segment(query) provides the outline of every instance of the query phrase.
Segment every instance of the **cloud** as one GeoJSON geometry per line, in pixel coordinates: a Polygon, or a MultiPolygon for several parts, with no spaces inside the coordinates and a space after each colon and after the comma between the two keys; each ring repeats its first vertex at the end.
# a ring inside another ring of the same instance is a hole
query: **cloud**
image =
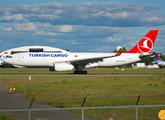
{"type": "Polygon", "coordinates": [[[72,26],[70,25],[62,25],[60,26],[58,31],[61,32],[71,32],[72,30],[72,26]]]}
{"type": "MultiPolygon", "coordinates": [[[[145,5],[137,4],[131,4],[109,3],[80,3],[76,4],[64,3],[48,3],[46,4],[24,5],[16,5],[2,4],[0,10],[0,15],[2,16],[0,19],[1,22],[29,22],[27,21],[34,22],[49,23],[53,25],[75,25],[96,26],[103,26],[122,27],[143,26],[149,26],[164,25],[165,23],[164,18],[165,20],[165,14],[164,14],[160,12],[156,12],[153,10],[160,9],[161,9],[161,6],[154,4],[143,4],[145,5]]],[[[72,30],[71,26],[63,26],[63,28],[59,29],[59,31],[64,32],[69,32],[72,30]]]]}
{"type": "Polygon", "coordinates": [[[2,17],[1,21],[3,22],[4,21],[11,21],[13,18],[13,16],[6,16],[2,17]]]}
{"type": "Polygon", "coordinates": [[[22,14],[15,14],[12,16],[6,16],[2,17],[1,21],[4,22],[29,22],[29,20],[25,18],[24,18],[22,14]]]}
{"type": "Polygon", "coordinates": [[[113,35],[114,34],[125,33],[129,32],[128,33],[131,31],[127,28],[116,27],[102,26],[86,26],[80,25],[82,26],[73,26],[75,27],[72,27],[76,29],[75,33],[76,31],[76,36],[79,36],[83,38],[104,38],[108,36],[108,37],[113,35]]]}
{"type": "Polygon", "coordinates": [[[3,31],[8,31],[9,32],[13,30],[10,26],[9,28],[3,28],[3,31]]]}
{"type": "MultiPolygon", "coordinates": [[[[60,38],[55,38],[58,39],[62,39],[66,40],[70,39],[74,39],[84,42],[84,40],[96,38],[98,39],[102,38],[104,39],[110,37],[108,36],[113,36],[113,34],[117,34],[128,33],[131,31],[127,28],[116,27],[100,26],[93,26],[75,25],[54,25],[42,23],[33,24],[35,23],[17,24],[11,24],[7,23],[9,24],[2,24],[3,26],[3,31],[8,31],[12,30],[16,35],[18,32],[19,36],[21,34],[26,34],[25,31],[31,32],[32,35],[49,36],[54,36],[56,35],[57,37],[60,36],[60,38]]],[[[104,40],[99,40],[102,41],[104,40]]],[[[94,42],[93,40],[92,42],[94,42]]]]}
{"type": "Polygon", "coordinates": [[[112,37],[106,38],[107,39],[102,41],[104,42],[118,42],[122,41],[122,38],[115,38],[111,36],[112,37]]]}
{"type": "MultiPolygon", "coordinates": [[[[74,51],[108,51],[110,52],[118,46],[122,46],[127,48],[134,47],[134,43],[138,42],[145,33],[143,32],[152,28],[159,27],[155,29],[162,29],[165,24],[165,13],[161,11],[162,6],[154,4],[131,4],[109,3],[79,3],[75,4],[65,3],[49,3],[43,4],[25,5],[21,5],[3,4],[2,2],[0,9],[0,33],[1,39],[5,40],[5,43],[10,45],[9,49],[13,47],[19,46],[36,44],[39,45],[44,45],[67,49],[74,51]],[[142,31],[138,30],[142,28],[142,31]],[[110,44],[110,46],[107,45],[110,44]]],[[[160,32],[158,35],[159,38],[155,44],[157,48],[158,46],[163,47],[164,40],[165,34],[165,30],[160,30],[160,32]]],[[[3,44],[1,48],[3,50],[8,48],[3,44]]],[[[159,52],[164,50],[163,48],[159,52]]]]}
{"type": "Polygon", "coordinates": [[[97,17],[107,17],[111,19],[120,19],[118,18],[123,19],[128,18],[130,14],[129,12],[123,12],[111,13],[102,11],[98,12],[100,13],[92,14],[92,16],[97,17]]]}
{"type": "MultiPolygon", "coordinates": [[[[116,27],[100,26],[92,26],[76,25],[56,25],[46,24],[42,23],[44,24],[35,24],[37,28],[37,29],[34,34],[35,35],[43,35],[43,31],[45,33],[51,32],[56,33],[60,33],[57,35],[63,35],[63,39],[73,39],[90,38],[104,38],[108,36],[112,36],[114,34],[124,33],[128,33],[131,31],[127,28],[116,27]],[[40,31],[37,30],[42,30],[42,32],[40,31]]],[[[60,39],[59,37],[58,39],[60,39]]]]}
{"type": "Polygon", "coordinates": [[[33,31],[37,29],[36,25],[32,23],[29,23],[25,24],[16,24],[14,27],[16,31],[33,31]]]}
{"type": "Polygon", "coordinates": [[[138,43],[130,42],[129,42],[128,45],[132,47],[133,47],[138,43]]]}
{"type": "Polygon", "coordinates": [[[19,21],[24,20],[23,16],[20,14],[15,14],[14,16],[14,20],[18,20],[19,21]]]}
{"type": "Polygon", "coordinates": [[[108,45],[102,46],[95,49],[91,49],[91,51],[103,51],[104,52],[104,51],[109,51],[109,52],[112,52],[113,49],[115,49],[115,47],[114,46],[108,46],[108,45]],[[113,49],[112,48],[113,48],[113,49]]]}
{"type": "Polygon", "coordinates": [[[2,42],[1,38],[0,41],[1,42],[2,42]]]}
{"type": "Polygon", "coordinates": [[[36,32],[32,35],[37,35],[46,36],[50,36],[63,35],[59,33],[49,32],[37,31],[39,32],[36,32]]]}
{"type": "Polygon", "coordinates": [[[51,43],[58,42],[59,42],[59,39],[54,39],[50,38],[52,39],[46,40],[51,43]]]}
{"type": "Polygon", "coordinates": [[[75,45],[76,44],[76,40],[66,40],[62,43],[66,44],[70,44],[75,45]]]}
{"type": "Polygon", "coordinates": [[[165,49],[165,47],[153,47],[156,49],[165,49]]]}
{"type": "Polygon", "coordinates": [[[75,42],[71,42],[71,44],[77,44],[75,42]]]}

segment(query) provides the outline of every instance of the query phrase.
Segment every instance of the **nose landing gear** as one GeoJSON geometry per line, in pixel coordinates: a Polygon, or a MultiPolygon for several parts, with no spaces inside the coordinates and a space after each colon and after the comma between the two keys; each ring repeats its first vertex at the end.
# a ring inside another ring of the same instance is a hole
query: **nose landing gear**
{"type": "Polygon", "coordinates": [[[20,74],[22,74],[23,73],[21,67],[19,73],[20,74]]]}

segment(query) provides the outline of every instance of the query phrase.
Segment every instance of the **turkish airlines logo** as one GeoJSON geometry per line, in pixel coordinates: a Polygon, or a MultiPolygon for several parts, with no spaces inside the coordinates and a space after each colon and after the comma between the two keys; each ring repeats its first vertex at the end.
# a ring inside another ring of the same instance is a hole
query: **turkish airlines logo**
{"type": "Polygon", "coordinates": [[[139,51],[143,53],[147,53],[151,52],[151,51],[153,47],[153,43],[151,39],[147,37],[144,37],[140,42],[138,45],[138,47],[139,51]]]}

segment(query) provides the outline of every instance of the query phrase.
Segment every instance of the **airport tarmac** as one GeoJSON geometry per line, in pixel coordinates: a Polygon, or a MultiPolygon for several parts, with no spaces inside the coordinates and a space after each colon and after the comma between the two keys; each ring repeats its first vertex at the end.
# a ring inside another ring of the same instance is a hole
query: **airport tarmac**
{"type": "MultiPolygon", "coordinates": [[[[7,90],[9,89],[9,86],[4,85],[3,81],[1,79],[0,81],[0,99],[1,97],[0,104],[0,110],[23,109],[28,109],[30,105],[32,99],[26,98],[24,97],[26,96],[20,93],[15,93],[11,91],[7,90]]],[[[71,113],[67,111],[47,110],[48,111],[32,111],[31,114],[31,119],[36,120],[81,120],[82,118],[81,116],[77,116],[72,113],[71,113]]],[[[8,114],[17,119],[22,120],[29,120],[29,116],[27,111],[23,112],[17,111],[19,112],[0,112],[0,116],[2,116],[4,114],[8,114]]],[[[53,106],[45,105],[44,104],[49,100],[37,100],[35,98],[31,108],[34,109],[52,108],[54,108],[53,106]]],[[[93,118],[86,118],[85,116],[85,120],[93,120],[93,118]]]]}

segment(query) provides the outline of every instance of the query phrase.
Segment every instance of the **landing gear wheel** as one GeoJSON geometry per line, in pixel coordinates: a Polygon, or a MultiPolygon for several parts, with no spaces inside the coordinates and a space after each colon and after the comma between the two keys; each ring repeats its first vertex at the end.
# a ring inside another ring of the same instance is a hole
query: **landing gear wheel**
{"type": "Polygon", "coordinates": [[[78,74],[82,74],[83,73],[81,69],[80,71],[79,69],[78,74]]]}
{"type": "Polygon", "coordinates": [[[19,70],[19,74],[22,74],[24,72],[20,71],[19,70]]]}
{"type": "Polygon", "coordinates": [[[87,74],[87,71],[85,69],[84,71],[80,70],[76,70],[75,69],[74,74],[87,74]]]}
{"type": "Polygon", "coordinates": [[[87,71],[85,70],[84,69],[83,74],[87,74],[87,71]]]}
{"type": "Polygon", "coordinates": [[[74,74],[78,74],[78,70],[76,70],[75,69],[74,74]]]}

